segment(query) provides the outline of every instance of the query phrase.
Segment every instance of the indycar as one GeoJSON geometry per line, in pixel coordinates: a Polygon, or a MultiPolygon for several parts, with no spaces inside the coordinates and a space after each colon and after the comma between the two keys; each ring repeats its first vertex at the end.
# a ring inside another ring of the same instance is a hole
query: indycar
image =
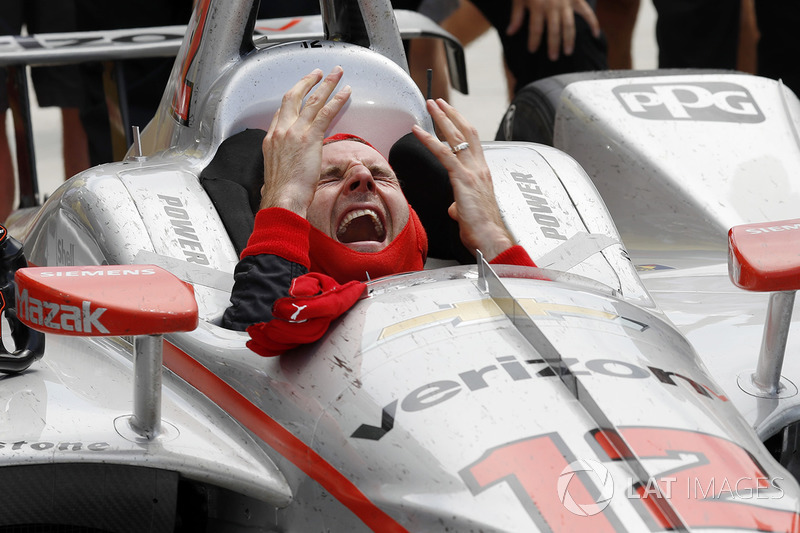
{"type": "Polygon", "coordinates": [[[547,96],[506,116],[510,140],[482,143],[505,222],[541,268],[503,266],[465,257],[445,212],[450,198],[440,172],[404,142],[413,123],[433,131],[423,95],[408,74],[399,27],[388,0],[324,0],[319,33],[288,39],[254,38],[255,0],[198,0],[158,112],[122,161],[89,169],[65,182],[43,204],[23,207],[10,216],[0,240],[4,326],[0,362],[0,475],[9,503],[0,509],[3,530],[291,532],[328,531],[800,531],[800,486],[797,481],[798,343],[790,334],[798,268],[796,202],[798,97],[771,80],[733,73],[656,72],[553,79],[547,96]],[[246,348],[247,334],[220,327],[232,286],[232,273],[253,220],[253,199],[262,186],[258,160],[233,159],[226,148],[268,124],[286,89],[310,70],[341,65],[354,95],[331,129],[363,136],[389,158],[430,235],[430,256],[425,270],[372,280],[366,297],[335,322],[323,338],[274,358],[261,358],[246,348]],[[549,142],[516,139],[511,125],[532,108],[553,133],[549,142]]]}

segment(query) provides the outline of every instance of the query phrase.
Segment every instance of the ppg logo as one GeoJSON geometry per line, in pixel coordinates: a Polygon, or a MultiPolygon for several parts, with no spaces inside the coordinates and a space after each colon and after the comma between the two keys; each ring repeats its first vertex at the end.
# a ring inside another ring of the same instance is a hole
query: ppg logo
{"type": "Polygon", "coordinates": [[[758,123],[766,119],[750,93],[742,86],[725,82],[697,83],[642,84],[619,86],[613,89],[614,94],[630,114],[640,118],[656,120],[681,120],[758,123]]]}

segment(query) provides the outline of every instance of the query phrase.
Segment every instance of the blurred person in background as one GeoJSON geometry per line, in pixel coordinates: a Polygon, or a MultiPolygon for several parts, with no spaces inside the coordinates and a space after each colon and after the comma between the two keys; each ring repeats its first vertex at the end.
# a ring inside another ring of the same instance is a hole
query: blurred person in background
{"type": "MultiPolygon", "coordinates": [[[[78,66],[73,65],[64,66],[31,68],[31,75],[39,107],[57,107],[61,109],[64,169],[65,179],[89,167],[86,135],[79,119],[79,109],[85,102],[78,66]]],[[[24,27],[27,34],[65,32],[76,31],[76,13],[74,0],[3,0],[0,6],[0,35],[21,35],[24,27]]],[[[0,110],[3,122],[0,128],[0,221],[4,221],[14,208],[15,188],[15,174],[8,133],[6,127],[9,105],[8,90],[8,71],[0,68],[0,110]]]]}
{"type": "MultiPolygon", "coordinates": [[[[507,0],[503,1],[483,0],[424,0],[418,9],[422,14],[436,13],[440,20],[433,19],[455,37],[466,47],[492,28],[497,31],[503,50],[503,61],[506,72],[509,100],[519,89],[536,80],[558,74],[607,68],[606,47],[594,9],[595,0],[507,0]]],[[[428,54],[427,61],[423,54],[411,55],[409,60],[413,72],[422,73],[428,68],[447,73],[443,67],[444,55],[443,50],[428,54]]],[[[432,96],[448,99],[449,94],[447,80],[443,75],[438,81],[434,78],[432,96]]],[[[419,85],[421,75],[412,75],[419,85]]]]}
{"type": "MultiPolygon", "coordinates": [[[[78,31],[93,31],[176,25],[187,25],[190,19],[194,0],[134,0],[126,2],[110,2],[106,0],[73,0],[76,8],[78,31]]],[[[127,109],[130,125],[144,128],[154,116],[164,91],[174,62],[174,58],[143,58],[123,60],[115,74],[121,74],[122,78],[115,81],[127,96],[127,109]]],[[[104,65],[100,63],[88,63],[80,65],[85,98],[80,114],[81,120],[87,133],[91,166],[114,161],[120,157],[114,154],[104,80],[104,65]]]]}

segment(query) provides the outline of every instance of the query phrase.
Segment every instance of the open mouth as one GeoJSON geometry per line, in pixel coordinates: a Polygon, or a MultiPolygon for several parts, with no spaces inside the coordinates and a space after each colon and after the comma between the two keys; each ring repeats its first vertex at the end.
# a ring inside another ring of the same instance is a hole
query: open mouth
{"type": "Polygon", "coordinates": [[[358,242],[383,242],[386,237],[386,230],[377,213],[371,209],[357,209],[346,214],[342,220],[337,230],[336,236],[339,241],[344,244],[358,242]]]}

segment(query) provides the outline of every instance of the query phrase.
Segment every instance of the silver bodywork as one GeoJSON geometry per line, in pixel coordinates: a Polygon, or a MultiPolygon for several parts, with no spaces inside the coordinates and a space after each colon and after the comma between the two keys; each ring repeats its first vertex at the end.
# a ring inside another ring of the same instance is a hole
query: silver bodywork
{"type": "MultiPolygon", "coordinates": [[[[766,297],[736,290],[727,279],[725,235],[730,225],[793,217],[797,162],[794,119],[800,107],[795,96],[767,80],[737,75],[705,75],[588,81],[567,88],[557,115],[555,148],[529,143],[484,143],[499,203],[510,230],[542,269],[443,265],[433,257],[426,271],[373,281],[368,296],[332,325],[324,339],[276,358],[260,358],[244,346],[248,335],[219,327],[230,291],[237,255],[218,214],[197,178],[224,139],[246,128],[265,128],[288,87],[312,69],[342,65],[354,97],[332,129],[365,136],[383,153],[415,123],[432,130],[424,99],[406,72],[400,39],[388,2],[359,0],[372,49],[330,38],[260,45],[241,53],[253,0],[199,2],[156,119],[143,132],[142,153],[73,176],[39,208],[20,210],[9,219],[9,233],[23,243],[29,264],[47,266],[158,264],[194,285],[201,323],[193,332],[167,334],[164,350],[162,432],[153,439],[141,438],[127,424],[133,410],[133,352],[131,339],[47,336],[45,356],[27,371],[0,379],[0,465],[129,465],[168,472],[205,495],[206,531],[644,531],[665,529],[798,530],[800,486],[761,443],[797,421],[798,345],[790,335],[783,375],[788,387],[778,398],[763,398],[747,393],[763,330],[766,297]],[[761,122],[646,119],[625,112],[617,93],[634,85],[679,84],[744,87],[763,118],[761,122]],[[609,475],[603,484],[574,465],[596,464],[609,475]]],[[[338,30],[332,2],[323,4],[328,38],[338,30]]],[[[199,513],[200,506],[177,503],[178,516],[199,513]]],[[[23,519],[0,511],[0,524],[23,519]]]]}
{"type": "Polygon", "coordinates": [[[568,85],[561,96],[563,106],[556,113],[554,145],[574,156],[598,188],[635,263],[649,266],[639,275],[652,297],[697,349],[705,364],[709,366],[762,438],[768,438],[793,419],[797,403],[798,345],[790,342],[783,374],[787,389],[778,403],[756,398],[747,382],[755,368],[767,307],[767,295],[740,291],[729,282],[727,265],[727,232],[734,225],[763,222],[766,228],[777,226],[769,222],[796,218],[800,187],[796,178],[800,157],[797,131],[800,106],[796,95],[776,81],[740,74],[685,74],[656,73],[651,77],[583,82],[568,85]],[[636,98],[651,105],[635,105],[636,98]]]}

